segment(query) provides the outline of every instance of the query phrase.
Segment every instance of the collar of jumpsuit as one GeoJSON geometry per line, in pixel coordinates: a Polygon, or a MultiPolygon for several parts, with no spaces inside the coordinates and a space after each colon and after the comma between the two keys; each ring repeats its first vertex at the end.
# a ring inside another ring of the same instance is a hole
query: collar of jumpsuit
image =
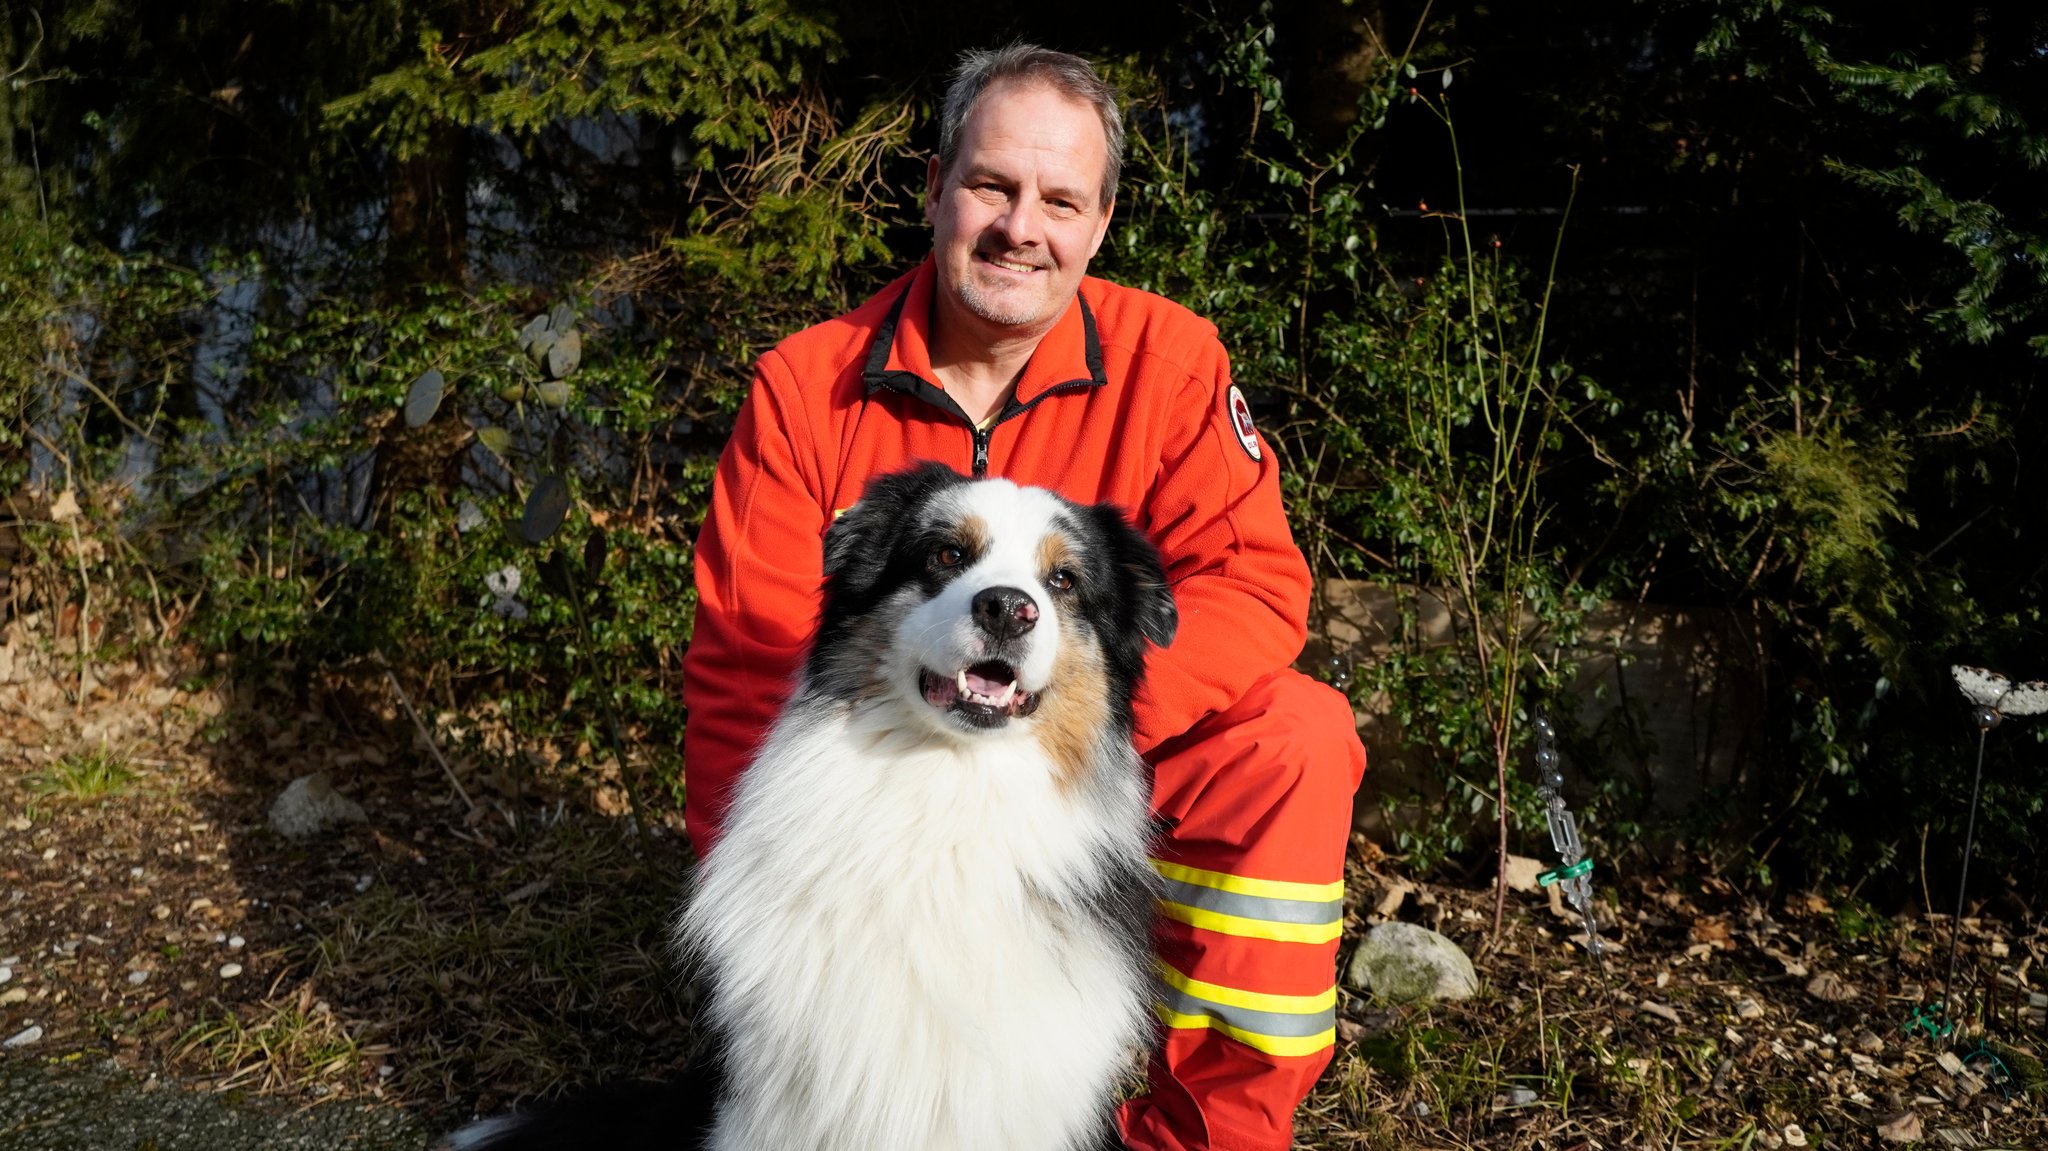
{"type": "MultiPolygon", "coordinates": [[[[885,388],[921,397],[966,419],[956,403],[947,395],[931,365],[930,350],[932,299],[936,283],[935,261],[929,257],[907,278],[871,346],[863,377],[868,393],[885,388]]],[[[1080,292],[1036,348],[998,420],[1030,406],[1051,393],[1074,387],[1106,385],[1102,353],[1093,314],[1080,292]]]]}

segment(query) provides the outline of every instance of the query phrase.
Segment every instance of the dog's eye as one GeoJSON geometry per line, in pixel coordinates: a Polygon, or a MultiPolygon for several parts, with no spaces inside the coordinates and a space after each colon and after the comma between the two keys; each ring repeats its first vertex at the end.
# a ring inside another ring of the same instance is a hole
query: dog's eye
{"type": "Polygon", "coordinates": [[[932,561],[934,565],[943,568],[950,568],[959,566],[965,560],[965,552],[957,546],[949,545],[943,545],[932,552],[932,561]]]}
{"type": "Polygon", "coordinates": [[[1064,592],[1073,589],[1075,582],[1072,573],[1065,569],[1055,569],[1046,578],[1046,584],[1051,590],[1064,592]]]}

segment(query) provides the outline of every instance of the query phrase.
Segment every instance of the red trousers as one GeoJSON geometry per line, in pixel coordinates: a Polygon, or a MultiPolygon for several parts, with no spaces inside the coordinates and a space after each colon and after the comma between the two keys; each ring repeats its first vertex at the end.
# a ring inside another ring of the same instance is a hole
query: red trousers
{"type": "Polygon", "coordinates": [[[1164,1043],[1149,1067],[1150,1093],[1125,1104],[1118,1121],[1132,1151],[1285,1151],[1291,1144],[1294,1111],[1330,1060],[1334,1047],[1335,961],[1341,928],[1343,863],[1350,829],[1352,800],[1366,763],[1348,702],[1342,694],[1289,669],[1259,679],[1232,707],[1152,750],[1155,810],[1173,822],[1153,861],[1165,885],[1155,934],[1162,983],[1156,1010],[1164,1027],[1164,1043]]]}

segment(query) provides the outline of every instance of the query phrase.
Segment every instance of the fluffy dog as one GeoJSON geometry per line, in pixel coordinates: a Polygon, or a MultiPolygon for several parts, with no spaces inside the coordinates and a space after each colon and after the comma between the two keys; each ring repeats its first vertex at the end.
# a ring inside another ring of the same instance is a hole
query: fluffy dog
{"type": "Polygon", "coordinates": [[[1085,507],[1001,480],[970,481],[939,465],[879,477],[826,534],[824,606],[817,640],[786,707],[736,790],[718,847],[703,864],[675,936],[705,976],[722,1077],[669,1097],[659,1118],[608,1104],[533,1119],[495,1119],[457,1136],[456,1148],[631,1146],[628,1124],[677,1147],[696,1129],[710,1151],[1085,1151],[1116,1144],[1109,1123],[1114,1090],[1130,1055],[1150,1039],[1152,872],[1147,864],[1149,772],[1131,746],[1132,702],[1149,644],[1170,644],[1178,620],[1157,553],[1114,507],[1085,507]]]}

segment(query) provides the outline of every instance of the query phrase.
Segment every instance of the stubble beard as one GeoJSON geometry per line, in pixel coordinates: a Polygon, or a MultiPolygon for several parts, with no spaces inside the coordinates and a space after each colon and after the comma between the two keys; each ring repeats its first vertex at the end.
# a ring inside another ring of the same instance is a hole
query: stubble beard
{"type": "MultiPolygon", "coordinates": [[[[976,280],[976,266],[972,264],[957,286],[957,294],[968,311],[989,324],[1004,327],[1022,327],[1036,324],[1044,319],[1050,303],[1041,292],[1033,294],[1034,298],[1026,299],[1022,292],[985,291],[976,280]]],[[[1042,269],[1038,274],[1051,276],[1051,269],[1042,269]]]]}

